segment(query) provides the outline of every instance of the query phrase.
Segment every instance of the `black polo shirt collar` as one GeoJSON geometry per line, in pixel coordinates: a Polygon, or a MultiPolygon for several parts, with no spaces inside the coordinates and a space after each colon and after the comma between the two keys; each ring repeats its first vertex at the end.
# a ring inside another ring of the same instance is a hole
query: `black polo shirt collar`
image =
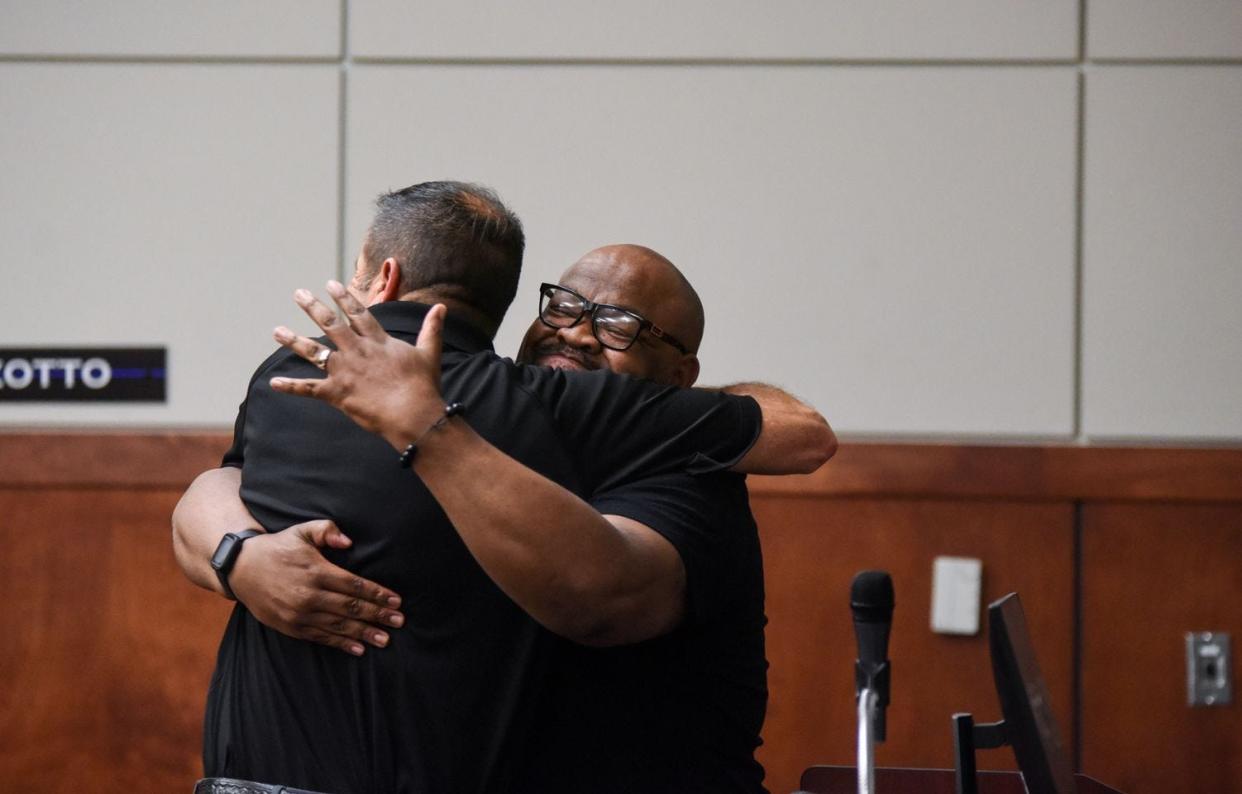
{"type": "MultiPolygon", "coordinates": [[[[413,301],[397,300],[371,306],[370,311],[387,331],[417,335],[431,306],[413,301]]],[[[471,323],[450,314],[446,315],[443,333],[443,347],[466,353],[493,351],[492,339],[471,323]]]]}

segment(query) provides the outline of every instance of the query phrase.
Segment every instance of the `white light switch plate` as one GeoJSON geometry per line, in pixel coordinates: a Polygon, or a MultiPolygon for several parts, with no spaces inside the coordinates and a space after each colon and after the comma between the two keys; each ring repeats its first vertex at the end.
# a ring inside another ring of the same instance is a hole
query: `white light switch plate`
{"type": "Polygon", "coordinates": [[[965,635],[978,635],[980,624],[982,563],[980,559],[942,556],[934,559],[933,566],[933,582],[931,628],[935,633],[965,635]]]}

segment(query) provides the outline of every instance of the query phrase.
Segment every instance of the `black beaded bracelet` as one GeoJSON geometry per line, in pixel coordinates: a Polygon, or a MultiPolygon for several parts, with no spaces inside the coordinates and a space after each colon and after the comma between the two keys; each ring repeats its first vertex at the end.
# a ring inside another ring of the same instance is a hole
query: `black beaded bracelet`
{"type": "Polygon", "coordinates": [[[411,443],[399,454],[399,465],[403,468],[410,468],[418,450],[418,445],[431,433],[441,428],[454,416],[465,414],[466,406],[460,402],[454,402],[446,405],[444,409],[444,415],[431,424],[418,438],[415,442],[411,443]]]}

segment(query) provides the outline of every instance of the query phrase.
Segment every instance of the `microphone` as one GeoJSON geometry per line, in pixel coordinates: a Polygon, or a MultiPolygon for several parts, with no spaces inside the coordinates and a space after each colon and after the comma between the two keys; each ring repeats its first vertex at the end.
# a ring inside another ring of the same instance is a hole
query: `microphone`
{"type": "Polygon", "coordinates": [[[880,742],[885,741],[885,709],[889,702],[890,665],[887,648],[894,606],[894,591],[890,575],[883,571],[863,571],[856,575],[851,586],[851,607],[858,650],[855,672],[856,697],[868,688],[876,695],[876,706],[874,718],[874,740],[880,742]]]}

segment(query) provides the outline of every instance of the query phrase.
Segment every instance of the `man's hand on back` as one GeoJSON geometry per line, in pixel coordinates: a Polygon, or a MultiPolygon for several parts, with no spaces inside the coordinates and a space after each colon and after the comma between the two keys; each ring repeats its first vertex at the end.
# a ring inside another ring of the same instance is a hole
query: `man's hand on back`
{"type": "Polygon", "coordinates": [[[352,543],[330,520],[316,520],[292,526],[280,532],[260,535],[248,540],[229,578],[230,585],[237,597],[260,622],[288,636],[327,645],[355,655],[363,655],[366,643],[381,649],[388,644],[389,636],[386,630],[402,626],[405,618],[399,610],[400,598],[393,592],[329,562],[321,553],[322,547],[345,548],[352,543]]]}

